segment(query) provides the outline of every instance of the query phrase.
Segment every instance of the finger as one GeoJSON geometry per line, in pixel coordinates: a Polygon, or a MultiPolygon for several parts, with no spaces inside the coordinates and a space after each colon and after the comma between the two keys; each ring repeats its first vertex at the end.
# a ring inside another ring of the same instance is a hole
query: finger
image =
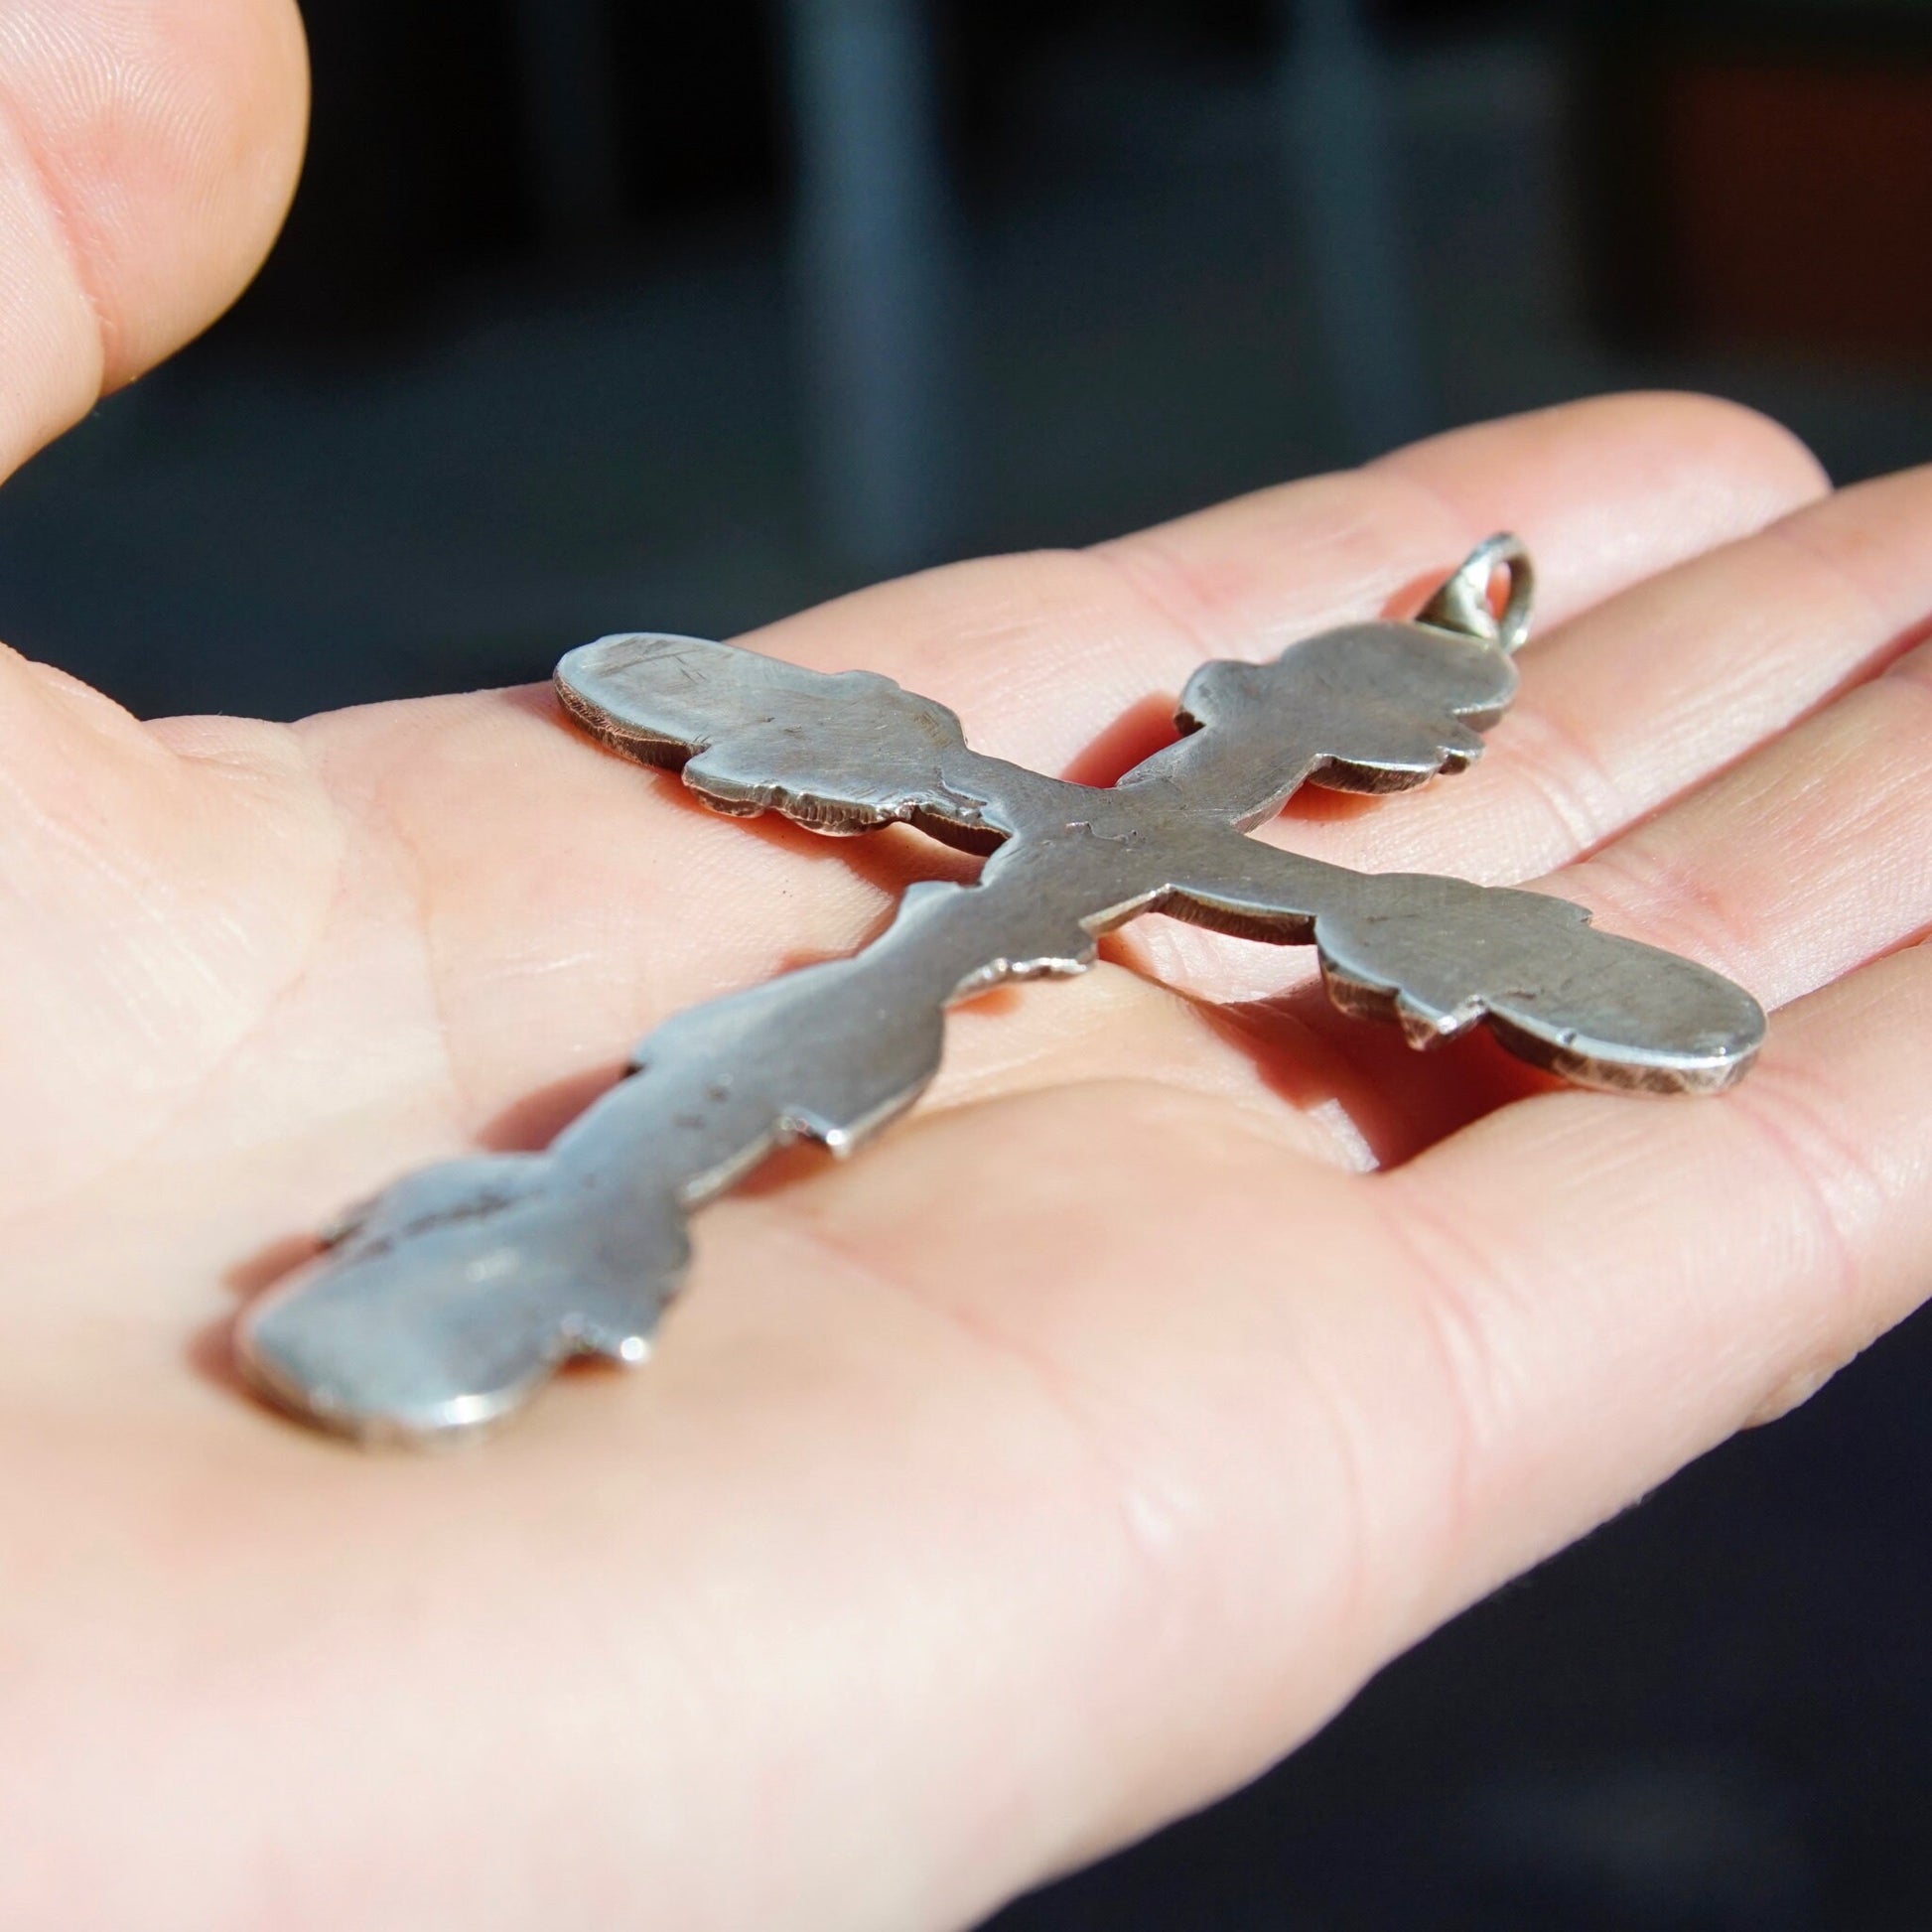
{"type": "Polygon", "coordinates": [[[1932,468],[1844,492],[1790,525],[1790,547],[1828,560],[1828,590],[1800,614],[1814,622],[1817,653],[1842,658],[1878,655],[1886,667],[1686,797],[1545,882],[1547,889],[1596,908],[1602,922],[1695,956],[1740,982],[1773,1009],[1909,940],[1932,921],[1932,842],[1924,837],[1923,799],[1932,780],[1932,551],[1923,540],[1932,523],[1932,468]]]}
{"type": "Polygon", "coordinates": [[[0,397],[0,475],[85,413],[105,390],[129,380],[198,332],[232,299],[260,262],[292,193],[305,126],[306,72],[300,24],[290,0],[8,0],[0,9],[0,355],[9,373],[0,397]]]}
{"type": "Polygon", "coordinates": [[[1702,958],[1748,986],[1769,1009],[1781,1006],[1913,938],[1932,921],[1932,844],[1925,837],[1924,796],[1932,769],[1932,653],[1922,644],[1890,670],[1653,824],[1640,828],[1553,882],[1565,895],[1592,904],[1621,929],[1665,932],[1669,945],[1702,958]]]}
{"type": "Polygon", "coordinates": [[[1387,1178],[1391,1207],[1430,1231],[1439,1266],[1424,1288],[1454,1334],[1471,1440],[1462,1513],[1470,1532],[1452,1555],[1425,1621],[1579,1533],[1744,1424],[1781,1414],[1920,1302],[1932,1286],[1932,1125],[1924,1098],[1932,1072],[1932,948],[1918,943],[1789,1009],[1754,1074],[1723,1102],[1631,1107],[1581,1094],[1553,1095],[1489,1117],[1387,1178]]]}
{"type": "MultiPolygon", "coordinates": [[[[1761,1066],[1723,1103],[1629,1108],[1579,1095],[1542,1095],[1466,1128],[1401,1172],[1430,1226],[1442,1226],[1452,1201],[1466,1239],[1444,1244],[1461,1321],[1535,1329],[1552,1359],[1515,1367],[1516,1340],[1490,1336],[1474,1353],[1508,1362],[1512,1401],[1547,1383],[1561,1407],[1562,1309],[1571,1310],[1575,1347],[1623,1365],[1680,1433],[1655,1432],[1660,1454],[1683,1456],[1754,1412],[1784,1407],[1910,1307],[1932,1282],[1932,1216],[1923,1091],[1932,1063],[1932,950],[1917,942],[1932,925],[1932,857],[1920,808],[1932,770],[1932,643],[1923,643],[1734,769],[1549,884],[1600,909],[1604,920],[1718,964],[1779,1012],[1761,1066]],[[1609,1303],[1569,1300],[1572,1285],[1613,1250],[1621,1289],[1609,1303]]],[[[1904,609],[1932,612],[1932,567],[1906,538],[1932,521],[1932,472],[1869,486],[1846,506],[1879,539],[1843,563],[1853,594],[1891,621],[1904,609]]]]}
{"type": "Polygon", "coordinates": [[[1921,472],[1847,490],[1795,510],[1764,529],[1645,581],[1561,627],[1523,654],[1523,695],[1491,737],[1490,753],[1471,774],[1343,828],[1297,824],[1284,830],[1290,843],[1323,853],[1347,840],[1350,862],[1393,871],[1457,853],[1457,871],[1488,883],[1515,883],[1568,863],[1890,662],[1912,642],[1932,604],[1932,565],[1924,535],[1932,519],[1932,475],[1921,472]]]}
{"type": "MultiPolygon", "coordinates": [[[[1924,838],[1922,800],[1932,776],[1932,737],[1926,717],[1932,645],[1911,646],[1932,614],[1932,558],[1922,534],[1932,523],[1932,469],[1850,490],[1791,521],[1771,550],[1821,561],[1815,597],[1805,601],[1787,584],[1812,657],[1886,668],[1585,861],[1545,878],[1541,888],[1593,908],[1603,929],[1643,938],[1716,967],[1773,1009],[1905,942],[1932,922],[1932,844],[1924,838]]],[[[1385,1039],[1360,1040],[1349,1114],[1384,1164],[1401,1160],[1540,1083],[1485,1042],[1420,1064],[1385,1039]]],[[[1312,988],[1287,1005],[1333,1053],[1343,1027],[1312,988]]],[[[1763,638],[1766,621],[1739,625],[1747,641],[1763,638]]],[[[1749,685],[1741,664],[1731,684],[1749,685]]]]}

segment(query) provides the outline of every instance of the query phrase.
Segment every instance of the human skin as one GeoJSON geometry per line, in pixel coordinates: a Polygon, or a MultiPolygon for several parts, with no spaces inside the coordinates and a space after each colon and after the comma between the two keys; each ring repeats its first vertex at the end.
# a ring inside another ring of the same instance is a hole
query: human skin
{"type": "MultiPolygon", "coordinates": [[[[1478,1039],[1427,1056],[1325,1013],[1302,956],[1143,920],[1084,981],[1005,993],[955,1018],[946,1073],[918,1114],[850,1168],[801,1159],[706,1215],[691,1280],[647,1372],[575,1376],[476,1453],[360,1454],[254,1407],[225,1372],[225,1323],[333,1212],[407,1168],[471,1148],[538,1145],[678,1008],[875,932],[900,885],[965,863],[897,831],[856,845],[717,819],[581,737],[539,690],[381,706],[285,727],[210,718],[142,724],[48,667],[0,662],[0,970],[8,1103],[0,1143],[0,1923],[23,1932],[677,1928],[677,1932],[938,1932],[1229,1787],[1296,1745],[1390,1656],[1743,1425],[1778,1413],[1915,1304],[1932,1272],[1932,857],[1921,806],[1932,760],[1932,475],[1834,493],[1786,433],[1720,402],[1642,396],[1587,403],[1438,439],[1358,472],[1280,487],[1090,552],[980,561],[847,598],[751,640],[819,668],[872,667],[954,707],[986,750],[1037,769],[1108,778],[1156,741],[1118,728],[1208,656],[1265,657],[1302,632],[1412,604],[1491,528],[1520,530],[1540,560],[1546,623],[1481,766],[1394,804],[1307,808],[1256,834],[1345,865],[1546,883],[1622,930],[1734,976],[1775,1012],[1758,1070],[1723,1100],[1649,1101],[1557,1091],[1478,1039]]],[[[13,464],[218,310],[268,245],[300,149],[304,78],[296,21],[273,0],[0,0],[0,437],[13,464]]]]}

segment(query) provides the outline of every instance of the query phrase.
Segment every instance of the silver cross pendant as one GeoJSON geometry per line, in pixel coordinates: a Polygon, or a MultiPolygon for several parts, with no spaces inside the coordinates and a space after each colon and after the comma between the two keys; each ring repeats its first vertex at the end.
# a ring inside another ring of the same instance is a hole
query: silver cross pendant
{"type": "Polygon", "coordinates": [[[1413,621],[1358,622],[1292,644],[1270,663],[1208,662],[1182,692],[1178,739],[1106,789],[1060,781],[971,751],[952,712],[872,672],[818,673],[725,643],[656,634],[613,636],[566,654],[555,673],[561,702],[590,735],[621,755],[675,772],[706,805],[735,816],[773,811],[823,834],[854,834],[900,822],[987,859],[978,883],[913,885],[888,930],[854,957],[808,967],[673,1017],[641,1043],[625,1076],[541,1153],[461,1159],[405,1176],[343,1223],[327,1252],[249,1308],[236,1329],[240,1364],[257,1389],[307,1421],[364,1440],[426,1443],[496,1424],[574,1356],[640,1362],[689,1263],[689,1217],[787,1143],[806,1137],[846,1155],[910,1107],[939,1067],[947,1009],[1009,981],[1079,974],[1094,962],[1099,935],[1154,910],[1257,941],[1316,946],[1327,993],[1346,1014],[1394,1022],[1423,1049],[1485,1024],[1508,1049],[1575,1082],[1626,1091],[1715,1093],[1739,1078],[1763,1040],[1765,1016],[1746,992],[1689,960],[1593,929],[1584,908],[1553,897],[1423,875],[1361,875],[1245,837],[1304,784],[1380,794],[1470,765],[1518,688],[1512,654],[1527,634],[1533,574],[1520,544],[1498,536],[1476,550],[1413,621]]]}

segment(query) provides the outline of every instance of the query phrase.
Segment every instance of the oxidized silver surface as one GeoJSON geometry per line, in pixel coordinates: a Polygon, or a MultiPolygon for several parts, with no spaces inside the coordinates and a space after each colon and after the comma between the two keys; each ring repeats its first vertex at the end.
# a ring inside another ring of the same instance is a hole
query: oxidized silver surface
{"type": "Polygon", "coordinates": [[[1418,875],[1363,876],[1245,838],[1305,782],[1353,791],[1397,791],[1472,763],[1518,686],[1510,654],[1527,630],[1532,576],[1520,545],[1499,537],[1477,550],[1414,622],[1358,622],[1292,645],[1271,663],[1209,662],[1181,697],[1182,738],[1105,789],[1058,781],[971,751],[952,712],[868,671],[822,674],[723,643],[663,635],[614,636],[569,652],[555,674],[563,704],[592,734],[621,755],[675,770],[704,803],[733,815],[774,811],[823,833],[852,834],[901,821],[989,858],[977,885],[915,884],[883,936],[851,958],[812,966],[676,1016],[644,1040],[626,1077],[540,1154],[462,1159],[404,1177],[345,1225],[331,1250],[251,1308],[237,1331],[242,1367],[264,1393],[317,1424],[366,1439],[430,1440],[492,1423],[522,1403],[570,1356],[639,1361],[689,1263],[688,1216],[786,1143],[809,1137],[844,1155],[908,1108],[939,1067],[946,1008],[1011,980],[1078,974],[1093,963],[1098,935],[1153,910],[1257,940],[1317,946],[1326,989],[1344,1012],[1398,1022],[1414,1046],[1428,1047],[1484,1022],[1511,1051],[1573,1080],[1607,1088],[1714,1093],[1738,1078],[1762,1042],[1765,1016],[1745,992],[1691,961],[1590,928],[1584,908],[1548,896],[1418,875]],[[1492,575],[1508,570],[1511,598],[1499,621],[1488,602],[1492,575]]]}

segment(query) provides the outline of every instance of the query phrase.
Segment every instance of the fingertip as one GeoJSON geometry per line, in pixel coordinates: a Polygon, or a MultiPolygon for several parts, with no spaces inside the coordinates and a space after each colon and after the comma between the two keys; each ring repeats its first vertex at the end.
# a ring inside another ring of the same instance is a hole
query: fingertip
{"type": "Polygon", "coordinates": [[[1700,456],[1749,489],[1761,493],[1769,509],[1765,521],[1831,492],[1832,481],[1819,458],[1795,431],[1761,410],[1731,398],[1698,390],[1625,391],[1599,398],[1590,406],[1634,421],[1659,440],[1700,456]]]}
{"type": "Polygon", "coordinates": [[[1725,396],[1696,390],[1638,389],[1590,395],[1451,429],[1397,450],[1380,460],[1383,466],[1426,471],[1447,460],[1461,466],[1472,443],[1486,437],[1520,443],[1541,439],[1555,446],[1597,440],[1606,452],[1618,455],[1649,449],[1659,458],[1690,458],[1762,480],[1764,486],[1798,501],[1824,493],[1832,484],[1821,463],[1795,432],[1757,408],[1725,396]]]}
{"type": "Polygon", "coordinates": [[[300,174],[308,127],[309,75],[306,34],[294,0],[149,0],[146,29],[136,43],[118,48],[117,69],[101,88],[93,127],[49,127],[72,186],[74,241],[93,250],[84,270],[103,327],[103,388],[123,386],[201,333],[235,300],[261,266],[284,222],[300,174]],[[112,120],[111,146],[100,140],[98,122],[112,120]]]}
{"type": "Polygon", "coordinates": [[[1632,583],[1764,528],[1829,491],[1829,482],[1814,456],[1792,432],[1744,404],[1695,392],[1622,392],[1570,402],[1443,435],[1393,453],[1374,468],[1395,471],[1453,506],[1469,528],[1507,527],[1520,533],[1536,556],[1549,619],[1570,617],[1632,583]]]}
{"type": "Polygon", "coordinates": [[[293,193],[307,129],[307,48],[294,0],[25,0],[8,9],[0,46],[0,352],[16,375],[0,423],[0,475],[87,410],[101,392],[130,380],[197,334],[233,301],[266,254],[293,193]]]}
{"type": "Polygon", "coordinates": [[[207,325],[238,296],[253,278],[277,239],[295,195],[307,150],[310,107],[310,70],[307,35],[295,0],[195,0],[207,20],[209,40],[196,51],[208,111],[196,127],[207,132],[189,142],[180,203],[191,219],[199,207],[216,209],[201,288],[187,290],[173,337],[156,339],[149,360],[158,359],[207,325]]]}

